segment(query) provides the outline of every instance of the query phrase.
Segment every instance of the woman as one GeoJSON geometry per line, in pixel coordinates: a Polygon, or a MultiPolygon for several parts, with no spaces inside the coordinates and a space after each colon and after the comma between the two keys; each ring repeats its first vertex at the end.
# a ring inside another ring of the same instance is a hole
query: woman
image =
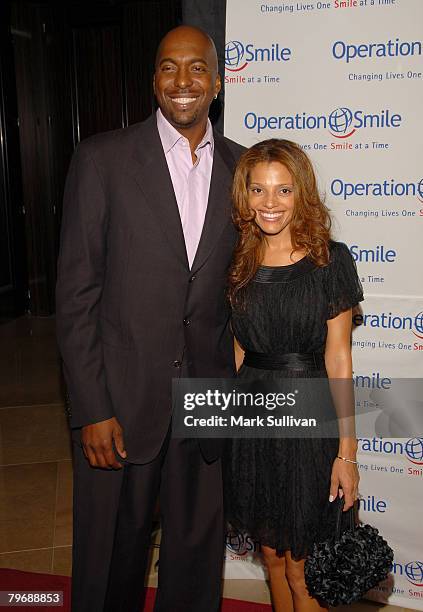
{"type": "MultiPolygon", "coordinates": [[[[238,376],[248,380],[287,377],[322,377],[352,379],[352,367],[350,339],[352,315],[351,310],[363,297],[355,266],[347,247],[330,239],[330,216],[318,193],[315,176],[309,159],[299,146],[289,141],[272,139],[257,144],[244,153],[238,162],[233,185],[234,219],[240,235],[231,270],[229,294],[232,305],[238,376]]],[[[261,543],[261,549],[269,574],[271,592],[275,612],[311,612],[324,609],[323,604],[309,596],[304,579],[304,561],[314,542],[324,540],[333,528],[335,498],[344,496],[344,511],[351,507],[357,497],[358,475],[356,460],[357,441],[354,437],[340,436],[339,439],[235,439],[230,442],[226,464],[226,503],[228,519],[234,528],[247,531],[261,543]]]]}

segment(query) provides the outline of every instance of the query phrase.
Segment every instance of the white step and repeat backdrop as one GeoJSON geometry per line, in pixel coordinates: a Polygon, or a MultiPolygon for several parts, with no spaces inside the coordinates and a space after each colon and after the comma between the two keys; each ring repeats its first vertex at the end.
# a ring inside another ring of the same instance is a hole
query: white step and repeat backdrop
{"type": "MultiPolygon", "coordinates": [[[[423,369],[423,53],[423,0],[332,0],[327,2],[278,0],[227,0],[225,75],[225,135],[247,146],[271,137],[287,138],[301,144],[314,161],[321,188],[334,219],[335,237],[347,243],[357,264],[365,292],[362,321],[353,334],[354,376],[372,388],[396,378],[423,378],[423,369]]],[[[423,532],[420,521],[423,504],[423,437],[390,439],[374,437],[360,439],[359,455],[361,479],[360,519],[376,526],[396,551],[394,569],[388,581],[369,593],[369,598],[423,611],[423,532]]],[[[227,533],[225,577],[263,579],[263,571],[256,555],[257,545],[248,535],[227,533]]]]}

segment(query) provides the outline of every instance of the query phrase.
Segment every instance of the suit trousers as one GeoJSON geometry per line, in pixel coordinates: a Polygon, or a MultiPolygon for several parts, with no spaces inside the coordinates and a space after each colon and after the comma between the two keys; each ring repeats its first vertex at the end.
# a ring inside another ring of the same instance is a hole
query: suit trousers
{"type": "Polygon", "coordinates": [[[141,612],[144,594],[144,582],[154,509],[159,495],[162,533],[159,561],[158,589],[154,612],[218,612],[220,601],[223,555],[224,528],[221,468],[221,459],[208,463],[204,460],[197,440],[168,438],[154,461],[142,465],[126,463],[121,470],[107,470],[90,467],[78,442],[74,441],[74,536],[73,557],[72,612],[141,612]]]}

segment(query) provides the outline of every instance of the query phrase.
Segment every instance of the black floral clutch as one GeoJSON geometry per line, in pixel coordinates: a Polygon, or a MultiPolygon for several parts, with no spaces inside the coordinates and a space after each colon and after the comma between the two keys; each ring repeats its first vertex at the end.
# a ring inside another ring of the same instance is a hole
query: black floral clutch
{"type": "Polygon", "coordinates": [[[356,524],[354,508],[349,509],[345,514],[342,510],[343,501],[338,504],[336,526],[333,538],[314,545],[312,552],[307,558],[305,564],[305,578],[309,593],[313,596],[332,606],[343,604],[349,604],[359,599],[370,589],[386,578],[392,568],[393,556],[393,551],[379,533],[377,529],[367,524],[356,524]]]}

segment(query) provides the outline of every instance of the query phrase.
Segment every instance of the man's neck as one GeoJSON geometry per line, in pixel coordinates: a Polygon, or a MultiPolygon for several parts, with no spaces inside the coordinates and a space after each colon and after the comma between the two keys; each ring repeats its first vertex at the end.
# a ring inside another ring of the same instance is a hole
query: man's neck
{"type": "Polygon", "coordinates": [[[195,125],[187,128],[182,128],[174,126],[177,131],[188,140],[190,145],[191,153],[194,157],[196,149],[201,142],[206,132],[207,128],[207,123],[208,119],[206,118],[204,122],[195,125]]]}

